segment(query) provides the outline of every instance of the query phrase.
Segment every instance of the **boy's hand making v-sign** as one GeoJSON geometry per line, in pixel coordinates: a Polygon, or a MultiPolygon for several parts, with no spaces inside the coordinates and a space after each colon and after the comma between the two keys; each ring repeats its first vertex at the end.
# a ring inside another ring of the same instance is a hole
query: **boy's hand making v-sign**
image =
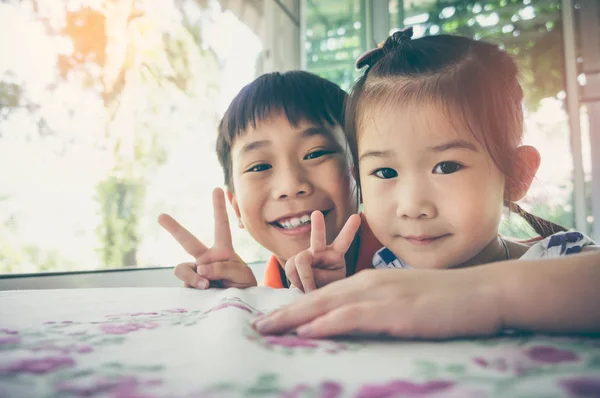
{"type": "Polygon", "coordinates": [[[185,262],[175,266],[175,275],[188,287],[203,289],[211,287],[225,287],[244,288],[258,285],[256,279],[251,269],[234,251],[232,241],[224,194],[222,189],[218,188],[213,191],[214,227],[214,234],[215,238],[214,245],[210,248],[206,247],[202,242],[170,216],[165,214],[160,215],[158,220],[160,225],[169,232],[182,247],[194,258],[194,262],[185,262]]]}

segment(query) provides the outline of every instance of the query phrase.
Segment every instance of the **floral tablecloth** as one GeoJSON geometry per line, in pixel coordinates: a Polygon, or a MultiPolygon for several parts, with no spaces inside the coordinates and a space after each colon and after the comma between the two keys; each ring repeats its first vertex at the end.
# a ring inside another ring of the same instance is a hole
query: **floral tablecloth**
{"type": "Polygon", "coordinates": [[[124,289],[86,289],[0,292],[0,397],[299,397],[519,397],[600,397],[600,339],[518,335],[498,338],[441,342],[417,342],[382,339],[305,340],[292,335],[263,337],[257,334],[248,323],[259,313],[272,310],[298,297],[300,292],[262,288],[199,291],[181,288],[128,288],[124,289]]]}

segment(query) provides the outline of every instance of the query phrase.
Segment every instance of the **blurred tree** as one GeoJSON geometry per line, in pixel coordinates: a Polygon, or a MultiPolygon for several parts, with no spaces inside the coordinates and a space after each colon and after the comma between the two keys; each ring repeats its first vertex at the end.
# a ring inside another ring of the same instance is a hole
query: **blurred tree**
{"type": "MultiPolygon", "coordinates": [[[[416,35],[455,34],[498,43],[515,56],[519,64],[528,108],[535,110],[541,98],[555,96],[564,89],[563,72],[563,50],[560,7],[560,0],[407,0],[403,1],[391,0],[390,4],[391,14],[391,25],[395,28],[403,28],[405,22],[415,27],[416,35]]],[[[364,32],[365,0],[349,0],[345,1],[307,1],[307,45],[306,49],[307,69],[333,81],[348,89],[360,74],[353,69],[354,62],[361,53],[375,46],[375,43],[364,43],[364,32]]]]}
{"type": "Polygon", "coordinates": [[[516,58],[519,65],[526,103],[529,109],[536,110],[540,100],[545,97],[554,97],[564,89],[563,48],[560,6],[560,0],[436,0],[422,3],[422,7],[417,6],[409,11],[412,15],[421,13],[428,14],[428,19],[423,25],[426,34],[456,34],[497,43],[516,58]]]}
{"type": "MultiPolygon", "coordinates": [[[[215,54],[202,43],[200,20],[190,21],[186,14],[194,6],[196,14],[202,14],[207,6],[207,1],[197,0],[162,2],[127,0],[104,0],[99,8],[95,2],[82,1],[76,4],[65,0],[48,3],[35,0],[26,0],[13,5],[17,7],[29,7],[35,19],[42,22],[48,36],[68,40],[71,48],[56,55],[56,81],[47,89],[54,90],[65,85],[74,85],[83,90],[94,92],[102,103],[104,110],[104,139],[97,144],[112,155],[111,168],[104,180],[97,184],[97,197],[101,218],[97,230],[100,243],[99,254],[105,267],[133,266],[137,264],[137,248],[141,238],[138,229],[140,214],[145,197],[145,186],[153,171],[166,160],[164,138],[173,133],[169,129],[169,118],[177,114],[176,104],[183,97],[191,101],[197,101],[199,109],[209,101],[207,94],[215,92],[218,70],[215,54]],[[161,13],[161,7],[172,13],[173,17],[166,24],[161,13]]],[[[51,130],[47,122],[34,114],[41,104],[34,103],[28,97],[26,83],[8,76],[0,76],[0,123],[10,113],[19,108],[26,108],[31,115],[38,118],[39,133],[51,130]]],[[[48,254],[49,264],[57,262],[55,256],[48,254]]],[[[30,248],[23,253],[33,256],[36,248],[30,248]]],[[[31,261],[42,260],[44,256],[36,254],[31,261]]],[[[10,257],[15,261],[21,254],[10,257]]]]}
{"type": "MultiPolygon", "coordinates": [[[[150,13],[142,7],[149,5],[131,0],[106,0],[102,11],[84,7],[68,12],[64,32],[73,42],[74,52],[68,56],[59,58],[62,76],[66,76],[73,70],[85,71],[93,83],[99,85],[106,112],[105,134],[107,139],[107,147],[114,152],[113,169],[107,179],[98,184],[98,195],[103,219],[97,230],[102,243],[101,256],[106,267],[133,266],[137,264],[136,250],[140,240],[138,224],[145,193],[144,186],[151,170],[165,161],[165,153],[161,137],[168,131],[158,131],[150,127],[152,123],[143,123],[149,117],[143,113],[171,106],[164,98],[170,98],[164,93],[175,90],[186,96],[194,95],[197,74],[193,73],[192,68],[204,67],[203,73],[216,71],[214,54],[203,49],[198,27],[186,24],[187,19],[180,16],[182,24],[167,32],[162,31],[150,13]],[[194,54],[201,64],[190,62],[194,54]],[[101,70],[99,76],[95,75],[95,68],[101,70]],[[138,95],[149,95],[143,101],[138,95]]],[[[210,74],[202,78],[206,82],[211,81],[210,74]]],[[[179,8],[185,6],[178,1],[179,8]]],[[[205,83],[203,89],[211,85],[205,83]]]]}

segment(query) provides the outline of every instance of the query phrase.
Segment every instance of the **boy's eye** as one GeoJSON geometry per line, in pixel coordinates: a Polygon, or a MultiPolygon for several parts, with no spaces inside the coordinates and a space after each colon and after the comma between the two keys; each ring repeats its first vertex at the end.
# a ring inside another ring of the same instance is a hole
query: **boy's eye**
{"type": "Polygon", "coordinates": [[[305,160],[315,159],[332,153],[335,151],[320,149],[322,150],[318,150],[311,152],[304,157],[304,161],[305,160]]]}
{"type": "Polygon", "coordinates": [[[375,170],[372,174],[381,179],[389,179],[394,178],[398,176],[398,174],[394,169],[388,168],[382,168],[375,170]]]}
{"type": "Polygon", "coordinates": [[[269,164],[258,164],[247,170],[246,172],[262,172],[270,169],[273,167],[269,164]]]}
{"type": "Polygon", "coordinates": [[[455,162],[439,162],[434,168],[432,172],[435,174],[451,174],[456,172],[463,168],[464,167],[460,164],[455,162]]]}

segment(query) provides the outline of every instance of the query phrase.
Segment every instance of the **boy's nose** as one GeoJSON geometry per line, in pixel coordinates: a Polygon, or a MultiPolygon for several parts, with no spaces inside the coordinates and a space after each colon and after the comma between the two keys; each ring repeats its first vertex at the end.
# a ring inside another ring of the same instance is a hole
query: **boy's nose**
{"type": "Polygon", "coordinates": [[[287,169],[286,172],[282,171],[279,176],[275,190],[275,197],[279,199],[302,197],[308,195],[313,192],[313,187],[305,173],[301,170],[295,170],[287,169]]]}

